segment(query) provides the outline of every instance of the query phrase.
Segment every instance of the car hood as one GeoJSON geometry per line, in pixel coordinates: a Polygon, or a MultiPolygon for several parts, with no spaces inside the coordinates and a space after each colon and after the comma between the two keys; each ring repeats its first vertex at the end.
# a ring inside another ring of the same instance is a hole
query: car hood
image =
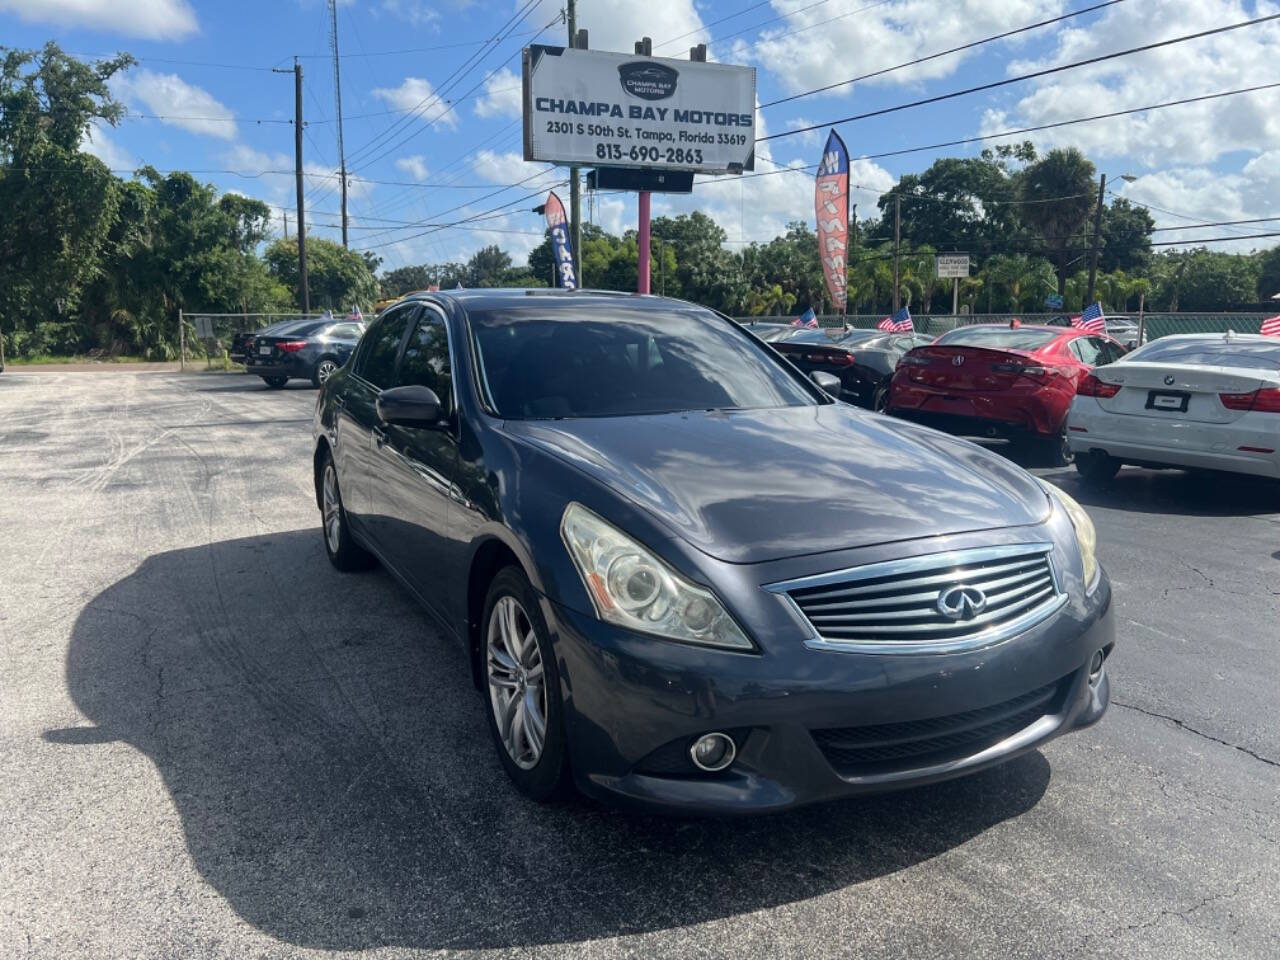
{"type": "Polygon", "coordinates": [[[704,411],[621,418],[505,421],[504,432],[569,463],[643,509],[706,554],[728,562],[751,563],[874,544],[1042,522],[1051,511],[1047,496],[1034,477],[979,446],[922,427],[839,404],[726,412],[704,411]]]}

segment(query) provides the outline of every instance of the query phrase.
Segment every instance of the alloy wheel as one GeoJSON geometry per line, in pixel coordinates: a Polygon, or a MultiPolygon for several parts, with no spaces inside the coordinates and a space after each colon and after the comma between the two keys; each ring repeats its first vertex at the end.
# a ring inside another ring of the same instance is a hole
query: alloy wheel
{"type": "Polygon", "coordinates": [[[490,615],[487,633],[487,673],[489,697],[500,736],[510,759],[522,769],[532,769],[539,762],[545,742],[547,707],[542,658],[532,623],[527,613],[514,596],[504,595],[495,602],[490,615]]]}
{"type": "Polygon", "coordinates": [[[338,367],[334,361],[330,360],[322,360],[318,365],[316,369],[316,376],[318,383],[322,385],[337,371],[338,367]]]}
{"type": "Polygon", "coordinates": [[[323,479],[323,515],[325,535],[330,551],[335,554],[339,552],[341,544],[341,504],[338,490],[336,472],[331,460],[325,467],[323,479]]]}

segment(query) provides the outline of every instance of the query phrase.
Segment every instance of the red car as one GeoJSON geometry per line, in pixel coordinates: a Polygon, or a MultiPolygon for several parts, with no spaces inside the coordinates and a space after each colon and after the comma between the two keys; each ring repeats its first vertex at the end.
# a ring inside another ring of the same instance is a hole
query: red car
{"type": "Polygon", "coordinates": [[[914,349],[900,360],[891,383],[886,412],[962,435],[998,437],[1035,444],[1052,465],[1065,465],[1073,457],[1066,442],[1066,418],[1079,382],[1093,367],[1118,360],[1126,351],[1122,345],[1108,336],[1071,328],[1029,325],[973,325],[959,327],[939,337],[932,345],[914,349]]]}

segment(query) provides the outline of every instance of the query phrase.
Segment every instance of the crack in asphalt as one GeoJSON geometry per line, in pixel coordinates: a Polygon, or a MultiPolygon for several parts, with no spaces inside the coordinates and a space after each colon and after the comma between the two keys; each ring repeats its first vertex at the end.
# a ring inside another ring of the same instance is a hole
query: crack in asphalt
{"type": "Polygon", "coordinates": [[[1165,714],[1143,708],[1133,704],[1120,701],[1113,698],[1111,703],[1115,706],[1135,711],[1151,717],[1164,720],[1172,723],[1178,728],[1215,743],[1229,747],[1245,754],[1269,766],[1280,768],[1280,761],[1262,755],[1247,747],[1214,736],[1191,726],[1181,719],[1165,714]]]}

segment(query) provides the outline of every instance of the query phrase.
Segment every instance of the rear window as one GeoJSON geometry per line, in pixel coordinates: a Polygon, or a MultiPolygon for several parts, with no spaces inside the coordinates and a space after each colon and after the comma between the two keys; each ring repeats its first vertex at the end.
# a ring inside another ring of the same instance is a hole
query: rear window
{"type": "Polygon", "coordinates": [[[1154,341],[1130,353],[1124,358],[1128,362],[1156,362],[1241,367],[1270,370],[1280,370],[1280,341],[1273,344],[1259,341],[1218,341],[1164,339],[1154,341]]]}
{"type": "Polygon", "coordinates": [[[1055,331],[1051,331],[1017,328],[972,326],[957,328],[942,335],[935,343],[940,346],[967,346],[991,349],[1010,349],[1028,351],[1035,351],[1061,335],[1055,331]]]}

